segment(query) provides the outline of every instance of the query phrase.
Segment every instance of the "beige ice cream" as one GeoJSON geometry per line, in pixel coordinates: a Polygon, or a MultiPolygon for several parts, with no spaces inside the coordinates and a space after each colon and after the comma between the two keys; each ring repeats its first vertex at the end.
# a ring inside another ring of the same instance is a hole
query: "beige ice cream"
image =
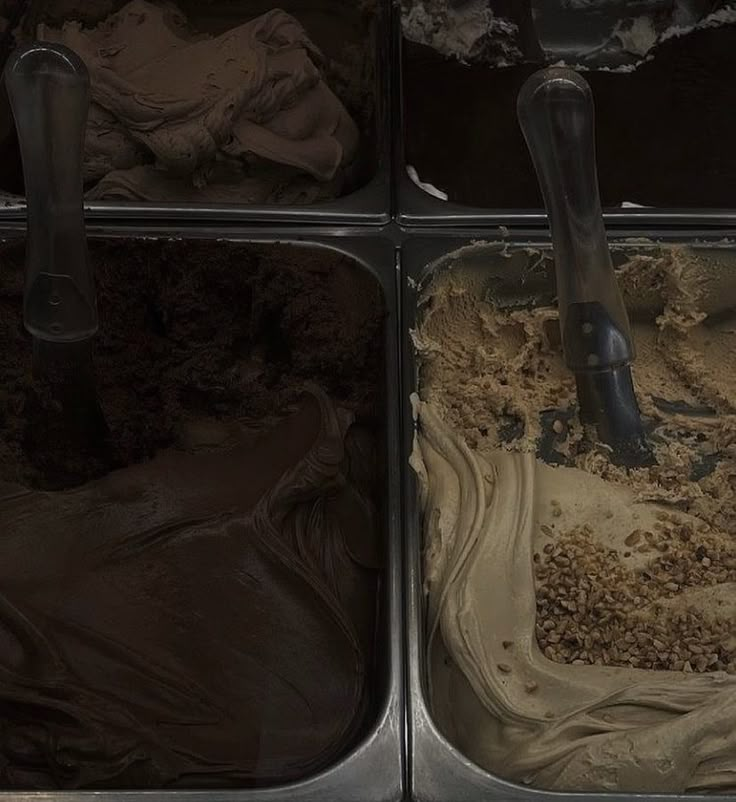
{"type": "Polygon", "coordinates": [[[548,289],[550,258],[534,253],[466,249],[422,292],[415,339],[420,365],[419,397],[415,399],[418,428],[412,463],[419,477],[424,518],[424,557],[431,706],[437,722],[448,738],[477,764],[507,779],[548,789],[657,792],[734,791],[736,782],[736,448],[736,254],[728,250],[641,247],[638,256],[620,259],[620,276],[639,352],[633,376],[658,464],[629,472],[610,463],[605,448],[576,422],[574,381],[562,361],[556,315],[548,289]],[[556,466],[543,463],[534,453],[543,438],[554,437],[556,466]],[[523,294],[537,295],[532,307],[525,306],[523,294]]]}
{"type": "Polygon", "coordinates": [[[172,5],[133,0],[94,28],[86,28],[79,22],[68,22],[59,30],[40,25],[38,38],[64,44],[79,53],[90,71],[92,95],[85,154],[85,181],[94,185],[89,197],[136,200],[262,203],[306,203],[339,195],[358,154],[359,136],[355,123],[323,78],[321,54],[297,20],[278,8],[215,37],[193,33],[182,13],[172,5]]]}

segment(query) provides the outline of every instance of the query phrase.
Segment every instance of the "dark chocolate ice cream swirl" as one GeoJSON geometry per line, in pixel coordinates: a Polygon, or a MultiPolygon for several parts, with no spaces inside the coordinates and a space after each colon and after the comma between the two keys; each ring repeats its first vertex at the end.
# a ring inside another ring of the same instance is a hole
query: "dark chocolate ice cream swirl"
{"type": "Polygon", "coordinates": [[[344,445],[352,420],[318,391],[307,396],[298,410],[252,444],[208,453],[163,452],[150,462],[125,469],[71,491],[46,493],[7,487],[0,497],[0,784],[7,788],[185,787],[242,785],[294,778],[318,769],[336,757],[360,726],[368,703],[366,654],[373,625],[364,612],[373,609],[376,586],[373,505],[352,477],[344,445]]]}

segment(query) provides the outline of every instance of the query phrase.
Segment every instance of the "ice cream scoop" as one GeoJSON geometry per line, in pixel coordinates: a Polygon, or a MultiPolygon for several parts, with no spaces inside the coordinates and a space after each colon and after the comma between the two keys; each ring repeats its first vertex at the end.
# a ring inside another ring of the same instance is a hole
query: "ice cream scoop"
{"type": "Polygon", "coordinates": [[[88,256],[84,218],[82,168],[84,135],[89,101],[89,78],[84,64],[74,52],[62,46],[35,42],[20,48],[11,56],[5,68],[5,79],[20,142],[27,198],[27,226],[26,271],[24,293],[24,324],[34,341],[34,368],[39,380],[49,383],[58,399],[68,427],[76,440],[97,447],[106,428],[96,393],[91,354],[91,341],[99,326],[93,273],[88,256]]]}
{"type": "Polygon", "coordinates": [[[64,47],[44,44],[33,44],[16,50],[6,69],[5,76],[21,145],[28,206],[28,237],[24,302],[24,324],[36,339],[58,343],[85,340],[93,336],[98,324],[94,283],[87,252],[82,195],[82,151],[89,97],[89,80],[86,68],[76,54],[64,47]]]}
{"type": "Polygon", "coordinates": [[[613,461],[632,467],[651,463],[653,458],[647,444],[632,381],[631,368],[635,353],[628,317],[616,280],[606,238],[598,187],[594,140],[594,109],[590,87],[580,75],[568,68],[549,68],[534,73],[522,87],[518,99],[518,118],[537,173],[549,219],[553,242],[561,336],[566,365],[575,373],[581,421],[595,425],[599,438],[611,448],[613,461]]]}

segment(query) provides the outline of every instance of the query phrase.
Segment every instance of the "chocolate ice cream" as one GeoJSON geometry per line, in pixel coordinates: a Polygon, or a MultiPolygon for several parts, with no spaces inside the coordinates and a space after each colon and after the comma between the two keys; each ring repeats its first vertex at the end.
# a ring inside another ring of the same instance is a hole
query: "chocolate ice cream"
{"type": "Polygon", "coordinates": [[[0,786],[11,789],[243,787],[295,780],[331,764],[362,735],[374,708],[373,639],[382,547],[378,507],[381,454],[382,295],[378,283],[349,259],[328,251],[281,246],[230,246],[213,242],[94,242],[90,254],[98,273],[101,322],[95,357],[101,405],[109,427],[110,449],[92,456],[76,451],[41,380],[32,376],[30,343],[21,324],[22,248],[11,244],[2,248],[0,469],[0,686],[4,709],[0,756],[0,786]]]}
{"type": "Polygon", "coordinates": [[[370,170],[372,110],[372,44],[366,21],[355,42],[355,20],[369,20],[370,12],[357,9],[333,15],[345,28],[331,54],[325,56],[296,17],[276,8],[254,17],[233,15],[231,2],[188,13],[172,3],[131,0],[127,4],[108,3],[78,10],[76,4],[29,4],[23,23],[13,28],[15,40],[32,37],[66,45],[81,56],[90,72],[92,96],[87,135],[84,178],[90,200],[264,204],[306,204],[337,197],[358,187],[370,170]]]}

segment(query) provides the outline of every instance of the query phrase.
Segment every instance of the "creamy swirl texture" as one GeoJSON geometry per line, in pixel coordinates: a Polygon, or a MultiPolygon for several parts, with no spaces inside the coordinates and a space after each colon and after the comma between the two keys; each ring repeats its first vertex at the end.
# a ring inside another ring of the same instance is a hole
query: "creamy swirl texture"
{"type": "Polygon", "coordinates": [[[85,151],[85,181],[93,184],[91,198],[302,203],[339,194],[347,169],[357,156],[359,135],[357,127],[339,99],[325,83],[321,69],[323,57],[296,19],[278,8],[215,37],[192,34],[183,15],[172,6],[157,5],[146,0],[133,0],[92,30],[72,21],[57,29],[42,26],[38,37],[69,46],[83,58],[90,72],[92,98],[85,151]]]}
{"type": "Polygon", "coordinates": [[[364,724],[369,702],[369,656],[372,646],[378,563],[375,514],[369,487],[371,436],[317,389],[306,396],[298,411],[252,442],[192,453],[172,450],[69,491],[48,493],[3,485],[0,496],[0,785],[11,788],[192,787],[282,781],[316,770],[337,757],[364,724]]]}
{"type": "MultiPolygon", "coordinates": [[[[736,675],[724,669],[668,670],[637,667],[649,658],[618,658],[624,644],[611,643],[600,660],[578,646],[575,661],[549,657],[539,646],[540,560],[567,534],[586,528],[589,548],[603,549],[610,563],[636,579],[669,564],[659,551],[628,548],[634,532],[659,532],[671,515],[685,533],[701,533],[720,567],[717,576],[710,559],[687,542],[700,572],[703,559],[708,569],[704,583],[672,583],[624,620],[622,633],[636,621],[678,620],[683,614],[721,622],[719,656],[736,653],[735,510],[734,304],[736,281],[727,252],[719,263],[717,251],[651,249],[622,263],[621,278],[641,349],[634,376],[659,463],[628,474],[610,463],[604,450],[567,413],[574,410],[574,391],[564,370],[553,308],[542,305],[524,309],[503,293],[516,281],[506,253],[494,269],[471,247],[423,290],[415,339],[420,363],[419,395],[414,398],[417,428],[412,464],[419,479],[424,526],[424,575],[430,699],[433,715],[445,735],[474,762],[507,779],[555,790],[652,792],[731,791],[736,787],[736,675]],[[558,451],[560,466],[547,465],[535,454],[544,430],[542,412],[557,408],[566,430],[558,451]],[[705,453],[718,456],[701,472],[705,453]],[[661,397],[681,403],[668,406],[661,397]]],[[[583,606],[567,622],[605,636],[605,620],[583,606]]],[[[533,268],[516,276],[533,285],[540,275],[533,268]]],[[[569,583],[565,592],[573,599],[580,588],[569,583]]],[[[530,252],[529,264],[539,266],[541,256],[530,252]]]]}

